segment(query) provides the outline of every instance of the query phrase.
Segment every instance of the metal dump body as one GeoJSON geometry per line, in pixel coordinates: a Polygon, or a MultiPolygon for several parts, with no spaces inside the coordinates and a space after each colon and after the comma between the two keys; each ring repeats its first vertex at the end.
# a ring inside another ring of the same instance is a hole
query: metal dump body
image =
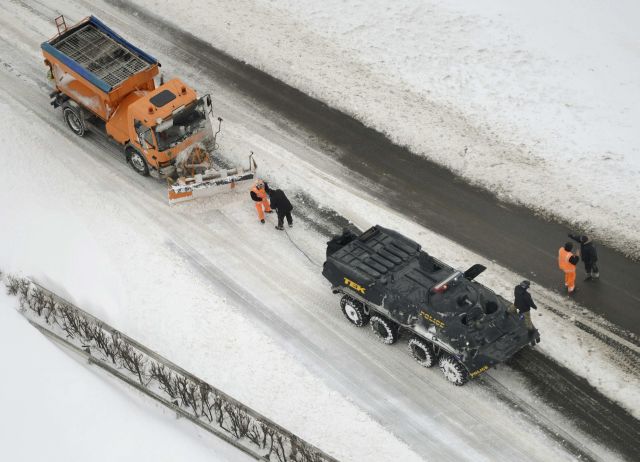
{"type": "Polygon", "coordinates": [[[155,86],[153,79],[158,73],[159,64],[156,59],[125,40],[95,17],[91,16],[41,45],[42,52],[51,68],[57,89],[104,120],[108,120],[124,97],[137,90],[153,90],[155,86]]]}

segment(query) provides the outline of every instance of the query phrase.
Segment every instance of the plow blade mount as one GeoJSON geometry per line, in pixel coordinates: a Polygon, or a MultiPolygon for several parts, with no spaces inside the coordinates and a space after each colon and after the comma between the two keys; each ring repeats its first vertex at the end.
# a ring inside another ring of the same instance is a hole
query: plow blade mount
{"type": "Polygon", "coordinates": [[[187,178],[183,184],[177,183],[170,186],[168,192],[168,198],[170,204],[178,203],[200,198],[212,196],[220,192],[232,190],[239,184],[251,181],[255,178],[255,171],[249,169],[249,171],[238,173],[224,172],[217,172],[222,174],[214,178],[207,179],[205,176],[197,175],[192,178],[187,178]]]}
{"type": "Polygon", "coordinates": [[[249,165],[246,169],[240,166],[232,169],[217,169],[213,167],[208,152],[200,147],[196,147],[187,154],[178,165],[179,170],[182,174],[177,181],[169,186],[168,195],[169,203],[173,204],[205,197],[209,197],[221,192],[233,190],[239,184],[253,181],[256,176],[257,165],[252,151],[249,157],[249,165]],[[192,174],[184,174],[190,170],[192,174]],[[196,173],[199,169],[201,173],[196,173]]]}

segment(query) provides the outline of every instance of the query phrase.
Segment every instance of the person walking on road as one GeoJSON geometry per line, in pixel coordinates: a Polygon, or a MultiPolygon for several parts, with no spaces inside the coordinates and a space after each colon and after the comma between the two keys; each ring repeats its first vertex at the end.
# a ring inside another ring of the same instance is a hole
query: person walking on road
{"type": "Polygon", "coordinates": [[[268,186],[263,180],[259,179],[255,183],[250,192],[250,196],[254,202],[259,219],[262,224],[266,223],[264,213],[272,213],[271,207],[269,201],[267,197],[267,190],[268,186]]]}
{"type": "Polygon", "coordinates": [[[269,189],[267,186],[267,192],[269,196],[271,207],[276,210],[278,222],[276,229],[283,230],[284,219],[286,218],[289,227],[293,227],[293,222],[291,214],[293,207],[286,195],[281,189],[269,189]]]}
{"type": "Polygon", "coordinates": [[[599,278],[599,269],[597,265],[598,258],[596,248],[591,239],[587,235],[569,234],[568,236],[580,244],[580,256],[584,264],[586,275],[585,281],[599,278]]]}
{"type": "Polygon", "coordinates": [[[575,286],[576,270],[576,266],[579,261],[579,256],[572,254],[573,246],[572,242],[567,242],[558,250],[558,267],[564,272],[565,278],[565,285],[567,288],[569,295],[573,295],[576,290],[575,286]]]}
{"type": "Polygon", "coordinates": [[[538,332],[532,322],[530,312],[531,309],[538,309],[537,308],[528,290],[530,286],[530,281],[524,280],[514,288],[514,304],[519,313],[524,316],[525,324],[529,332],[529,334],[532,344],[539,342],[539,337],[538,332]]]}

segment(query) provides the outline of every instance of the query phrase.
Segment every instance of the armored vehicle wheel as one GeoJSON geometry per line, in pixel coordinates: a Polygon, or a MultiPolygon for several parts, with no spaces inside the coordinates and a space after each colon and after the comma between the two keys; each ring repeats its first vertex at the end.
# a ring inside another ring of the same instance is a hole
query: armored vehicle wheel
{"type": "Polygon", "coordinates": [[[439,365],[446,379],[457,386],[462,386],[467,382],[469,377],[467,371],[457,359],[448,354],[444,354],[439,361],[439,365]]]}
{"type": "Polygon", "coordinates": [[[82,116],[79,110],[71,106],[65,106],[63,109],[63,116],[65,121],[68,126],[76,135],[81,137],[85,135],[86,129],[85,124],[82,116]]]}
{"type": "Polygon", "coordinates": [[[389,345],[395,343],[399,337],[399,328],[394,322],[382,316],[374,315],[370,319],[371,329],[382,342],[389,345]]]}
{"type": "Polygon", "coordinates": [[[408,343],[409,349],[411,354],[418,363],[425,367],[432,367],[437,361],[437,357],[432,344],[418,337],[412,337],[408,343]]]}
{"type": "Polygon", "coordinates": [[[345,316],[351,323],[358,327],[362,327],[368,323],[370,318],[370,310],[365,304],[345,294],[340,301],[340,305],[345,316]]]}
{"type": "Polygon", "coordinates": [[[127,147],[126,152],[127,160],[136,172],[143,176],[149,176],[149,169],[146,161],[142,154],[137,151],[131,147],[127,147]]]}

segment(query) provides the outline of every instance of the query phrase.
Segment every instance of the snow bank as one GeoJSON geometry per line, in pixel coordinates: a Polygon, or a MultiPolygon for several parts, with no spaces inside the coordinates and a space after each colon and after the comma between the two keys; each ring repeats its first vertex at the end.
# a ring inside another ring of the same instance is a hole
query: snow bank
{"type": "Polygon", "coordinates": [[[450,168],[473,183],[489,189],[503,199],[526,205],[548,215],[571,222],[630,255],[640,256],[640,210],[636,203],[640,193],[640,138],[636,126],[640,116],[640,66],[636,25],[640,4],[631,0],[619,1],[613,6],[594,0],[577,3],[571,0],[516,3],[504,0],[462,1],[373,0],[342,1],[284,0],[275,1],[241,0],[231,3],[218,0],[175,2],[164,0],[140,0],[139,4],[221,49],[354,116],[417,153],[450,168]]]}

